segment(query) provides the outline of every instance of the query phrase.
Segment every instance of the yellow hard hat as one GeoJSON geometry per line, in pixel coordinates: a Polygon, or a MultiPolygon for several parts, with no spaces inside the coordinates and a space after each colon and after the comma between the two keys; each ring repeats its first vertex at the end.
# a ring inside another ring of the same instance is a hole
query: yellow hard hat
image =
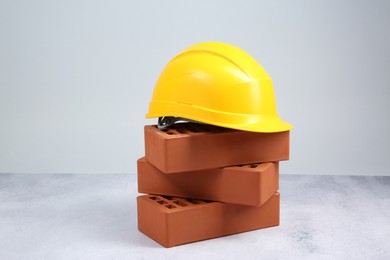
{"type": "Polygon", "coordinates": [[[292,129],[292,125],[280,119],[277,112],[272,80],[265,70],[247,53],[239,48],[228,44],[215,42],[206,42],[193,45],[180,53],[169,62],[161,74],[155,86],[153,95],[146,118],[165,117],[177,117],[228,128],[258,132],[280,132],[292,129]]]}

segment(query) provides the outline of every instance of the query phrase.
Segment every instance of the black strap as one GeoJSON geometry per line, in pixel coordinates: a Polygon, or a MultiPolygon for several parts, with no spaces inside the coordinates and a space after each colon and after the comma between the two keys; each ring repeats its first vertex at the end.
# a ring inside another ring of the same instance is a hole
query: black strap
{"type": "Polygon", "coordinates": [[[198,123],[202,123],[196,121],[184,118],[178,117],[167,116],[165,117],[159,117],[158,120],[158,126],[157,124],[158,129],[162,130],[166,129],[171,126],[175,123],[179,121],[191,122],[198,123]]]}

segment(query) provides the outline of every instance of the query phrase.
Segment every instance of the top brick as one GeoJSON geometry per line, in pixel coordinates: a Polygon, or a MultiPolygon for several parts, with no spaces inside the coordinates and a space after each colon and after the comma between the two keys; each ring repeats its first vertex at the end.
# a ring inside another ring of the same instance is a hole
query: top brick
{"type": "Polygon", "coordinates": [[[192,123],[178,123],[166,130],[160,130],[154,125],[149,125],[144,127],[145,137],[145,159],[166,174],[189,171],[202,170],[245,164],[255,163],[280,161],[289,159],[289,131],[273,133],[262,133],[243,131],[207,125],[192,123]]]}

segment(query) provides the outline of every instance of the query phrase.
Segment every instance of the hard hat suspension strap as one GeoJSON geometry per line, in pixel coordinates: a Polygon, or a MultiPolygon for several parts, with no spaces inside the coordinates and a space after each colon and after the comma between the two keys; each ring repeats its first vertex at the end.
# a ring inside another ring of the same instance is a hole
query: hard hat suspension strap
{"type": "Polygon", "coordinates": [[[167,116],[165,117],[159,117],[158,120],[158,126],[157,124],[158,129],[163,130],[168,128],[174,124],[175,123],[179,121],[189,122],[198,123],[202,123],[200,122],[184,118],[178,117],[167,116]]]}

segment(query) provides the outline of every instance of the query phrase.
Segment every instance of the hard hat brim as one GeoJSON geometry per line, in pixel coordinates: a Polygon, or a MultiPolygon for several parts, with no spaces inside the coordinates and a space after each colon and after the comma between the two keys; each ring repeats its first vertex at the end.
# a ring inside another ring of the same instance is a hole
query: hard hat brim
{"type": "Polygon", "coordinates": [[[175,102],[159,101],[150,102],[149,112],[146,116],[146,118],[155,118],[165,116],[169,116],[180,117],[204,123],[218,126],[228,128],[246,131],[267,133],[289,131],[294,127],[291,124],[282,120],[276,115],[255,115],[227,113],[219,111],[216,111],[192,105],[175,102]]]}

